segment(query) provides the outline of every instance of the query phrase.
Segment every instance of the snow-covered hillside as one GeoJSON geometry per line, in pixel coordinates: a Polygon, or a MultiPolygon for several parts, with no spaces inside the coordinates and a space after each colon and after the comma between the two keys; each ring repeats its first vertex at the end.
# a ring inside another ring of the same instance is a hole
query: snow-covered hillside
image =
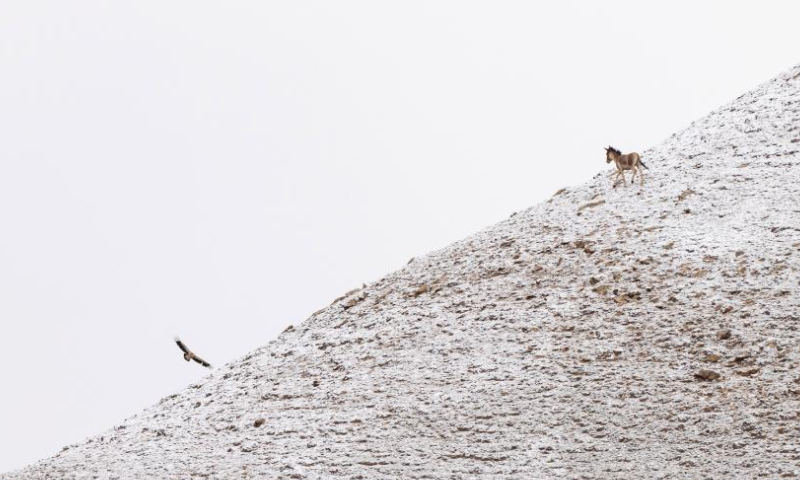
{"type": "Polygon", "coordinates": [[[641,155],[648,167],[645,187],[612,188],[600,144],[597,151],[598,176],[589,183],[561,191],[549,201],[511,216],[508,220],[422,258],[413,259],[405,268],[342,298],[243,359],[213,371],[203,382],[165,399],[113,429],[18,472],[0,476],[3,480],[88,478],[109,479],[337,479],[506,478],[533,479],[800,478],[800,66],[746,94],[641,155]]]}

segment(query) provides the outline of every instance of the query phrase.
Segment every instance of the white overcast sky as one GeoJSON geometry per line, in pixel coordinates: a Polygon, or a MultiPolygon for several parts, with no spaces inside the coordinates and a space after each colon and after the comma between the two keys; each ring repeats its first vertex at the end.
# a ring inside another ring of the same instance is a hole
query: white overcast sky
{"type": "Polygon", "coordinates": [[[626,151],[646,149],[715,108],[800,62],[800,2],[688,1],[371,1],[72,1],[0,0],[0,472],[18,468],[95,434],[201,378],[208,371],[184,362],[172,339],[177,334],[211,363],[222,365],[275,338],[288,324],[298,323],[342,293],[403,266],[410,258],[443,246],[550,196],[557,188],[585,181],[607,167],[602,148],[610,143],[626,151]]]}

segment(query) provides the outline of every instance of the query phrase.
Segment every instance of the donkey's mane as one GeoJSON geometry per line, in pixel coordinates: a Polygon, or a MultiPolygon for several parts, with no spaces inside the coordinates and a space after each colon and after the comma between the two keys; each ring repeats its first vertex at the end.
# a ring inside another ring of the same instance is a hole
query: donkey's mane
{"type": "Polygon", "coordinates": [[[609,146],[608,149],[610,151],[618,155],[620,155],[622,154],[621,151],[613,147],[609,146]]]}

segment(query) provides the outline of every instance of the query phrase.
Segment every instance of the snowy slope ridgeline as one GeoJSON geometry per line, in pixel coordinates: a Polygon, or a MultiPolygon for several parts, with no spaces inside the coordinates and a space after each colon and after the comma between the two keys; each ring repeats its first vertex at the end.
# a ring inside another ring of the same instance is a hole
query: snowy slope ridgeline
{"type": "MultiPolygon", "coordinates": [[[[518,478],[523,479],[774,478],[800,476],[800,96],[800,66],[757,88],[642,154],[649,168],[645,187],[611,188],[608,172],[486,230],[429,255],[340,300],[239,361],[214,371],[204,381],[164,400],[113,429],[18,472],[0,476],[4,480],[30,479],[347,478],[518,478]]],[[[598,169],[606,165],[598,147],[598,169]]]]}

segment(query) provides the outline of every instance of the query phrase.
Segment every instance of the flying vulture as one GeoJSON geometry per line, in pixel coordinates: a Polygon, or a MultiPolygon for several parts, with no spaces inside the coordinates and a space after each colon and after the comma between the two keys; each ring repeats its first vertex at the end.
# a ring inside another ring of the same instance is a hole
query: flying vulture
{"type": "Polygon", "coordinates": [[[178,346],[184,353],[183,357],[187,362],[193,360],[198,363],[205,367],[211,368],[211,365],[207,362],[199,357],[186,347],[184,343],[180,339],[176,337],[175,341],[178,346]]]}

